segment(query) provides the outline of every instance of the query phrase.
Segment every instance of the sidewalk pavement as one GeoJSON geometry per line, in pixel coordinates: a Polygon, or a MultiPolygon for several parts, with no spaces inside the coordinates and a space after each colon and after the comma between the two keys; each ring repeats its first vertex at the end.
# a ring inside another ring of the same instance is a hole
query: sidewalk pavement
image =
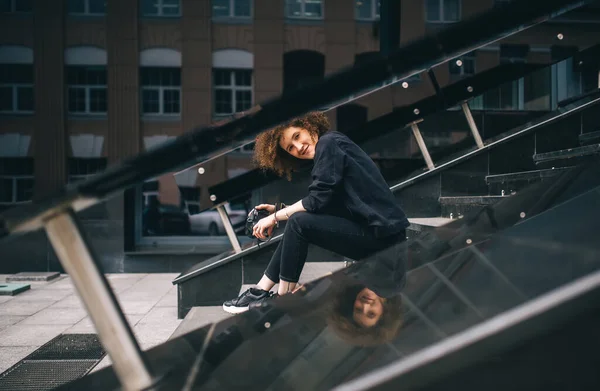
{"type": "MultiPolygon", "coordinates": [[[[96,333],[94,327],[75,290],[68,275],[63,275],[49,282],[22,282],[30,285],[31,289],[13,296],[0,296],[0,374],[53,338],[61,334],[82,333],[96,333]]],[[[112,287],[142,349],[146,350],[164,342],[169,338],[182,321],[177,319],[177,288],[170,282],[179,274],[107,274],[107,279],[112,287]]],[[[110,359],[107,355],[94,370],[110,365],[110,359]]],[[[8,275],[0,275],[0,283],[5,282],[8,275]]]]}

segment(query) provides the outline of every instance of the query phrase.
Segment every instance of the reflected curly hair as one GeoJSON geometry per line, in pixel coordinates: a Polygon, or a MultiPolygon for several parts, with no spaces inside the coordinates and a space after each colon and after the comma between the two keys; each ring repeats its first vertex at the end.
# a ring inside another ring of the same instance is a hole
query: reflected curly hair
{"type": "Polygon", "coordinates": [[[284,123],[272,129],[265,131],[257,136],[254,149],[254,162],[262,170],[270,170],[281,176],[291,180],[292,172],[299,168],[303,162],[301,160],[294,157],[280,147],[279,142],[284,130],[290,127],[296,127],[306,129],[315,140],[330,129],[330,124],[328,118],[321,112],[312,112],[302,117],[298,117],[284,123]]]}
{"type": "Polygon", "coordinates": [[[362,326],[355,322],[353,318],[354,304],[357,294],[366,286],[361,284],[352,284],[341,289],[333,301],[332,308],[327,320],[329,324],[340,338],[353,345],[365,347],[380,345],[394,340],[398,335],[403,324],[402,311],[402,301],[400,295],[387,298],[383,301],[383,314],[375,326],[368,328],[362,326]]]}

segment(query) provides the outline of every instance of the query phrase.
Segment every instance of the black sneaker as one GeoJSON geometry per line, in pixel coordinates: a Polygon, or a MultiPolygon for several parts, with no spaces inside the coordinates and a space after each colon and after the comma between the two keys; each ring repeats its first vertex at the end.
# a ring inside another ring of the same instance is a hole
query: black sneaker
{"type": "Polygon", "coordinates": [[[249,305],[249,309],[252,309],[258,307],[266,306],[271,300],[276,298],[279,296],[278,294],[273,292],[269,292],[269,295],[267,296],[252,302],[249,305]]]}
{"type": "Polygon", "coordinates": [[[249,310],[249,306],[250,304],[264,299],[270,297],[271,293],[270,291],[266,291],[259,288],[249,288],[239,296],[235,299],[224,302],[223,306],[223,310],[229,313],[234,314],[238,314],[249,310]]]}

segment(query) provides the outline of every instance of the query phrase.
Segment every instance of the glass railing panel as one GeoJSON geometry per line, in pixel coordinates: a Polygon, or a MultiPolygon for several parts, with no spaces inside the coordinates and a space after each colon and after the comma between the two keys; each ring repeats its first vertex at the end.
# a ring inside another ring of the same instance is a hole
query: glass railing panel
{"type": "Polygon", "coordinates": [[[508,278],[499,272],[485,254],[486,243],[482,243],[469,248],[462,257],[448,257],[432,263],[435,268],[454,284],[455,288],[464,295],[477,310],[481,314],[487,318],[511,308],[523,302],[525,298],[522,292],[510,282],[508,278]]]}
{"type": "MultiPolygon", "coordinates": [[[[327,389],[390,363],[408,358],[411,354],[475,325],[588,273],[598,270],[594,232],[598,224],[589,202],[596,198],[593,194],[583,194],[581,198],[562,205],[548,205],[548,209],[510,226],[505,230],[407,273],[403,283],[400,264],[412,258],[410,247],[397,246],[406,256],[395,257],[392,253],[366,259],[327,278],[307,284],[304,289],[292,296],[235,318],[238,336],[249,336],[227,345],[219,338],[221,350],[209,349],[203,367],[204,375],[196,381],[208,389],[259,386],[263,389],[290,389],[308,384],[315,390],[327,389]],[[382,327],[360,328],[354,314],[356,302],[366,289],[385,299],[379,317],[382,327]],[[265,346],[271,346],[267,359],[260,365],[247,359],[265,346]],[[567,234],[556,236],[565,224],[571,228],[567,234]],[[305,378],[298,375],[300,369],[310,375],[305,378]],[[284,346],[275,342],[286,340],[284,346]]],[[[517,195],[522,202],[513,202],[495,206],[494,215],[517,215],[528,208],[532,199],[540,200],[547,197],[552,186],[534,186],[517,195]]],[[[479,235],[468,217],[440,231],[439,240],[450,248],[461,238],[479,235]]]]}
{"type": "Polygon", "coordinates": [[[421,267],[408,275],[406,286],[403,293],[408,299],[412,301],[425,318],[445,334],[452,334],[478,322],[480,318],[474,310],[458,296],[438,277],[427,267],[421,267]]]}
{"type": "MultiPolygon", "coordinates": [[[[431,69],[435,81],[425,72],[400,80],[394,78],[373,87],[379,89],[369,94],[367,89],[322,108],[326,111],[333,129],[343,132],[426,98],[436,96],[435,83],[444,88],[467,78],[483,74],[505,64],[538,68],[526,76],[504,83],[481,94],[474,92],[473,98],[468,101],[476,126],[484,142],[514,128],[556,109],[561,102],[597,87],[597,65],[593,58],[573,56],[576,52],[595,43],[591,37],[578,38],[573,26],[560,25],[562,38],[545,39],[553,27],[546,23],[448,61],[431,69]]],[[[153,185],[146,185],[140,191],[138,213],[138,237],[158,244],[162,236],[191,244],[218,240],[227,248],[228,242],[218,214],[214,211],[201,212],[214,206],[209,188],[255,169],[252,159],[252,145],[248,145],[204,164],[192,167],[176,174],[174,179],[158,178],[153,185]],[[148,215],[153,216],[149,221],[159,220],[163,228],[149,229],[148,215]],[[157,208],[148,201],[158,197],[161,204],[157,212],[147,213],[157,208]]],[[[389,131],[360,145],[371,156],[390,184],[427,169],[408,122],[389,124],[389,131]]],[[[417,124],[435,163],[475,146],[470,129],[460,106],[453,107],[427,116],[417,124]]],[[[284,180],[272,182],[258,189],[252,189],[229,205],[234,226],[239,229],[242,214],[258,203],[279,201],[294,202],[303,195],[309,182],[308,173],[299,173],[291,183],[284,180]]],[[[411,32],[410,39],[416,39],[444,27],[441,23],[428,22],[422,31],[411,32]]],[[[370,48],[357,54],[351,63],[359,64],[377,55],[376,47],[366,45],[370,48]]],[[[486,189],[473,187],[468,180],[461,189],[447,195],[461,195],[473,190],[484,195],[486,189]]],[[[461,167],[441,179],[446,183],[460,183],[461,167]]],[[[360,24],[361,34],[372,34],[371,25],[360,24]]],[[[319,63],[325,61],[325,55],[305,54],[319,63]]],[[[490,168],[486,173],[482,162],[480,175],[495,172],[490,168]]],[[[245,241],[245,236],[238,230],[239,241],[245,241]]],[[[286,80],[291,81],[294,75],[287,75],[286,80]]]]}

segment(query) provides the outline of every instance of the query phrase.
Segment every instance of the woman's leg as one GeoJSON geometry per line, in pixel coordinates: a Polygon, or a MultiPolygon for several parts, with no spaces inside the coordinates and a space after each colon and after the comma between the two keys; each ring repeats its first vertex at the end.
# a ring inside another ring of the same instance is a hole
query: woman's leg
{"type": "MultiPolygon", "coordinates": [[[[359,259],[384,248],[391,244],[389,239],[377,239],[363,226],[353,221],[341,217],[303,212],[299,212],[291,216],[287,223],[283,239],[278,249],[280,258],[279,278],[280,282],[278,293],[281,295],[293,290],[301,274],[306,258],[309,244],[313,244],[323,248],[353,259],[359,259]]],[[[270,271],[270,276],[274,278],[273,272],[275,268],[270,271]]]]}
{"type": "Polygon", "coordinates": [[[277,247],[266,270],[264,275],[258,283],[256,287],[251,287],[232,300],[228,300],[223,303],[223,309],[227,312],[235,314],[243,312],[249,309],[250,304],[259,302],[272,296],[270,291],[279,280],[279,270],[281,262],[281,241],[277,247]]]}
{"type": "Polygon", "coordinates": [[[281,257],[281,253],[282,241],[280,241],[267,267],[263,276],[259,282],[258,281],[257,287],[266,291],[271,290],[276,283],[280,282],[279,277],[280,271],[281,257]]]}

